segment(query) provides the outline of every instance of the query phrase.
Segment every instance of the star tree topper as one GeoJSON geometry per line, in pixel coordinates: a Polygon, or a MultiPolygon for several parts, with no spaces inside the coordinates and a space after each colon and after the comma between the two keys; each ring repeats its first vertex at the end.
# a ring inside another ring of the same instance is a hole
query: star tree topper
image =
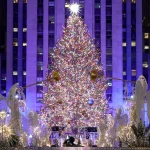
{"type": "Polygon", "coordinates": [[[74,3],[72,4],[71,4],[69,8],[72,15],[73,14],[78,14],[79,12],[79,4],[75,3],[74,3]]]}

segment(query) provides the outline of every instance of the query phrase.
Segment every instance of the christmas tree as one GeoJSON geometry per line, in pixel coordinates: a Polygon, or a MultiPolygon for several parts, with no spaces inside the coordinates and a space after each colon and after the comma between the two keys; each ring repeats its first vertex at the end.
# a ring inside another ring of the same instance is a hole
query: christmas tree
{"type": "MultiPolygon", "coordinates": [[[[78,10],[72,11],[67,21],[67,25],[63,32],[63,34],[61,38],[55,46],[50,58],[51,62],[48,66],[49,70],[47,77],[47,82],[43,83],[47,90],[44,94],[44,98],[43,99],[45,106],[41,111],[41,115],[42,123],[51,127],[54,126],[76,127],[85,127],[89,126],[94,127],[99,126],[101,120],[104,120],[106,112],[107,106],[107,101],[104,94],[107,87],[106,81],[104,77],[104,71],[100,62],[100,52],[94,44],[94,40],[91,37],[86,26],[81,19],[78,14],[78,10]]],[[[70,7],[77,8],[79,5],[75,4],[70,7]]]]}

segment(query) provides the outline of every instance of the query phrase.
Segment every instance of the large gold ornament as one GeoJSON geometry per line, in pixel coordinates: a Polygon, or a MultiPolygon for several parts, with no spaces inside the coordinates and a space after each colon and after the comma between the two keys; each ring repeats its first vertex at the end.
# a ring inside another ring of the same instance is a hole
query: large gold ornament
{"type": "Polygon", "coordinates": [[[97,79],[98,75],[98,70],[97,69],[93,69],[90,74],[90,77],[92,81],[95,81],[97,79]]]}
{"type": "Polygon", "coordinates": [[[53,71],[52,73],[52,77],[55,81],[59,81],[60,79],[60,77],[59,72],[53,71]]]}

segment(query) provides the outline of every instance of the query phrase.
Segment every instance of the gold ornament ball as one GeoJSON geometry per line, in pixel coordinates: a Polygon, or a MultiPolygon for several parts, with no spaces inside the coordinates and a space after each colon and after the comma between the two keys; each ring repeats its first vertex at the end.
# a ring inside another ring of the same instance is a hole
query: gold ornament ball
{"type": "Polygon", "coordinates": [[[60,79],[60,77],[59,72],[53,71],[52,73],[52,77],[55,81],[59,81],[60,79]]]}
{"type": "Polygon", "coordinates": [[[98,70],[97,69],[93,69],[90,74],[90,77],[92,81],[95,81],[97,79],[98,75],[98,70]]]}

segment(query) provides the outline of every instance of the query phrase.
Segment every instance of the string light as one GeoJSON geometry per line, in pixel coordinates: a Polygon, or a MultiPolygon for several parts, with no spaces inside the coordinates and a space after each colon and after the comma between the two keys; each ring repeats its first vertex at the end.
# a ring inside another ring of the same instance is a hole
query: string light
{"type": "Polygon", "coordinates": [[[49,69],[53,72],[47,75],[47,80],[43,83],[46,88],[47,86],[47,92],[43,92],[44,97],[43,101],[46,106],[41,109],[40,118],[40,123],[44,126],[50,126],[48,127],[57,126],[65,126],[65,130],[69,132],[72,127],[99,126],[101,120],[105,119],[106,110],[108,105],[104,93],[107,88],[106,80],[101,73],[103,72],[103,67],[99,63],[100,52],[99,51],[94,44],[94,42],[91,38],[86,25],[83,22],[77,14],[79,10],[78,9],[79,6],[73,3],[70,8],[74,14],[69,17],[67,21],[67,26],[63,32],[63,36],[58,43],[57,43],[51,56],[52,61],[49,69]],[[90,74],[92,70],[96,70],[96,76],[92,81],[90,74]],[[90,106],[88,102],[91,97],[90,106]],[[53,75],[55,71],[55,76],[53,75]],[[55,79],[59,78],[59,80],[55,79]]]}
{"type": "Polygon", "coordinates": [[[6,118],[6,112],[5,111],[1,111],[0,114],[0,119],[3,120],[6,118]]]}

